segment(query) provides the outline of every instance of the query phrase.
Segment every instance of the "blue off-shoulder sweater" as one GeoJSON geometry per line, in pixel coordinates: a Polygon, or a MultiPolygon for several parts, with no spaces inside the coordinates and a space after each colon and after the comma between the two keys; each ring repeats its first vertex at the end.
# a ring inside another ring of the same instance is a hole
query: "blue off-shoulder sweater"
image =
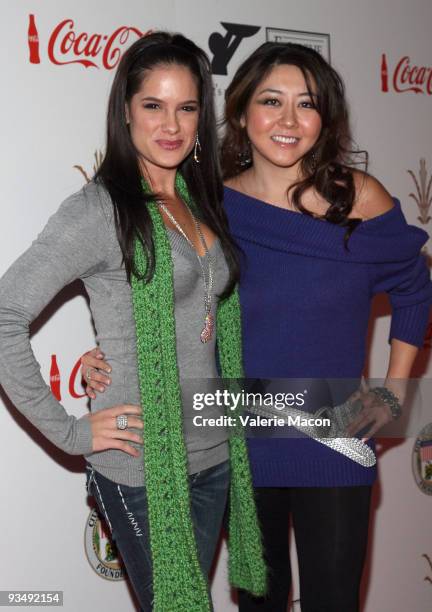
{"type": "MultiPolygon", "coordinates": [[[[364,366],[368,323],[372,297],[378,293],[388,293],[392,307],[390,337],[418,346],[422,346],[432,300],[432,286],[426,260],[420,250],[429,237],[425,231],[407,224],[399,202],[395,199],[393,208],[382,215],[361,223],[350,237],[347,250],[344,245],[346,229],[313,217],[274,206],[226,187],[224,195],[224,204],[232,234],[244,253],[240,286],[245,372],[248,378],[273,379],[285,378],[320,379],[360,379],[364,366]]],[[[284,438],[276,436],[248,439],[254,486],[342,486],[371,484],[376,479],[376,467],[365,468],[310,438],[284,438]]]]}

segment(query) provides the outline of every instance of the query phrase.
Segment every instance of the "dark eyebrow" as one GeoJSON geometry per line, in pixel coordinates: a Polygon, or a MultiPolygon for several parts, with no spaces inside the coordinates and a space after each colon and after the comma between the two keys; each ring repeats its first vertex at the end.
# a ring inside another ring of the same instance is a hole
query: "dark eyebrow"
{"type": "MultiPolygon", "coordinates": [[[[266,88],[258,93],[258,95],[260,95],[267,92],[272,93],[283,95],[283,91],[271,88],[266,88]]],[[[317,94],[307,92],[303,92],[298,94],[298,97],[304,96],[308,96],[318,98],[317,94]]]]}
{"type": "MultiPolygon", "coordinates": [[[[141,101],[150,101],[159,103],[163,103],[163,100],[151,96],[148,96],[141,98],[141,101]]],[[[192,100],[188,100],[180,102],[180,105],[193,104],[198,104],[198,100],[196,99],[190,99],[192,100]]]]}
{"type": "Polygon", "coordinates": [[[279,90],[270,88],[266,88],[258,93],[258,95],[262,95],[260,94],[267,92],[279,94],[283,95],[283,92],[279,90]]]}

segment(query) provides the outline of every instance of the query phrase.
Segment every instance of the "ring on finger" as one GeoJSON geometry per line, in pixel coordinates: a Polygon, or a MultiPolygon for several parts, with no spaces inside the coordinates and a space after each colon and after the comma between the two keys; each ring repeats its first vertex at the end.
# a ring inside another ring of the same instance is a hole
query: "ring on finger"
{"type": "Polygon", "coordinates": [[[91,374],[94,369],[89,367],[86,371],[85,376],[86,381],[89,383],[91,382],[91,374]]]}
{"type": "Polygon", "coordinates": [[[121,430],[125,430],[128,426],[128,416],[124,414],[120,415],[119,414],[116,418],[116,425],[117,429],[121,430]]]}

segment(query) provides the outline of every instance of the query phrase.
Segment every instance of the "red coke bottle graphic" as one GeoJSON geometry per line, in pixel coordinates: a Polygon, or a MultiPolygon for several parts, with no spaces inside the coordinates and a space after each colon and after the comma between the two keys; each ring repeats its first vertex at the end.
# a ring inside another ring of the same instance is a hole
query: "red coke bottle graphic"
{"type": "Polygon", "coordinates": [[[388,71],[386,59],[386,55],[382,53],[381,72],[381,90],[384,92],[388,92],[388,71]]]}
{"type": "Polygon", "coordinates": [[[40,64],[39,49],[39,39],[38,32],[36,27],[34,15],[30,13],[29,18],[28,37],[29,55],[29,59],[30,63],[36,64],[40,64]]]}
{"type": "Polygon", "coordinates": [[[50,380],[50,384],[51,390],[55,398],[60,401],[61,400],[60,381],[60,374],[55,354],[51,356],[50,380]]]}

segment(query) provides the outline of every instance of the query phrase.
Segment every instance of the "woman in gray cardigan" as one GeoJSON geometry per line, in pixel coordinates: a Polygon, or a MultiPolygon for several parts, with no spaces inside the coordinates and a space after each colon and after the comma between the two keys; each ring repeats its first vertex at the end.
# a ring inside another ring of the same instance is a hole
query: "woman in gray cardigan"
{"type": "MultiPolygon", "coordinates": [[[[212,83],[207,56],[195,44],[180,35],[154,33],[139,40],[122,56],[109,99],[106,155],[94,180],[64,202],[29,249],[13,264],[0,281],[0,382],[16,406],[51,442],[69,454],[84,454],[88,465],[87,490],[94,495],[116,541],[142,609],[152,610],[152,573],[143,463],[142,414],[137,366],[137,344],[130,279],[134,271],[133,242],[138,235],[149,256],[150,273],[154,266],[154,249],[150,217],[146,205],[149,200],[142,187],[143,176],[154,194],[160,194],[161,213],[169,238],[173,265],[177,360],[181,384],[186,378],[212,379],[218,377],[215,356],[215,335],[209,326],[203,342],[203,323],[215,315],[219,296],[228,295],[239,277],[235,253],[221,205],[222,185],[218,167],[212,83]],[[83,281],[88,294],[99,343],[112,367],[112,386],[92,403],[91,413],[79,419],[66,413],[42,378],[29,341],[29,325],[63,287],[78,277],[83,281]],[[198,220],[176,190],[179,169],[194,201],[200,204],[198,220]]],[[[192,520],[202,573],[207,576],[213,558],[227,496],[229,478],[227,430],[186,429],[185,443],[187,451],[192,520]]],[[[191,417],[190,387],[180,384],[186,420],[191,417]]]]}

